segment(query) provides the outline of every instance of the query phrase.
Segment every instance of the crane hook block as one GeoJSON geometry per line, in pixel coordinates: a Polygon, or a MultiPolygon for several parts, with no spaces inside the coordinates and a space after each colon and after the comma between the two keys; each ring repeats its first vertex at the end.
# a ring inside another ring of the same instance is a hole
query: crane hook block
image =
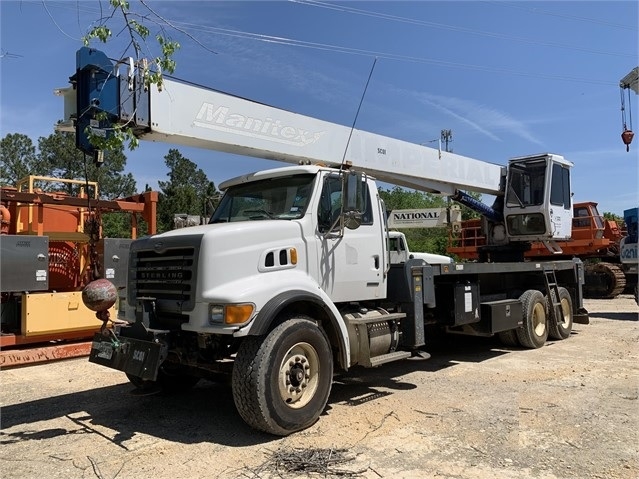
{"type": "Polygon", "coordinates": [[[77,108],[76,131],[76,145],[79,149],[88,154],[94,154],[96,149],[91,143],[88,136],[89,133],[105,138],[112,134],[113,124],[117,122],[120,113],[119,106],[119,80],[112,62],[105,54],[97,50],[86,47],[82,47],[76,54],[76,74],[70,78],[76,88],[77,108]]]}
{"type": "Polygon", "coordinates": [[[622,132],[621,137],[623,142],[626,146],[626,150],[628,153],[629,149],[629,146],[631,143],[633,139],[634,135],[633,131],[627,129],[622,132]]]}

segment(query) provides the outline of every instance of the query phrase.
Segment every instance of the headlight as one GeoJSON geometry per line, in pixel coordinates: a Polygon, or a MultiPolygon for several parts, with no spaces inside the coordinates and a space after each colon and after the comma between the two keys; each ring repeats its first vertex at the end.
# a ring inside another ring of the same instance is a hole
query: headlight
{"type": "Polygon", "coordinates": [[[209,305],[209,324],[231,324],[238,325],[247,322],[251,317],[256,306],[252,303],[240,303],[238,304],[228,304],[224,305],[220,304],[213,304],[209,305]]]}
{"type": "Polygon", "coordinates": [[[209,307],[209,323],[213,324],[216,323],[224,323],[224,306],[222,305],[211,304],[209,307]]]}

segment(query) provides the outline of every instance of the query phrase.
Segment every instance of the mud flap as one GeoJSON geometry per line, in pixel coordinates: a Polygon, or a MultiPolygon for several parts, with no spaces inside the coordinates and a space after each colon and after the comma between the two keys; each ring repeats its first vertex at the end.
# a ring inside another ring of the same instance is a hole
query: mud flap
{"type": "Polygon", "coordinates": [[[156,381],[158,371],[166,355],[162,350],[167,348],[161,343],[147,341],[125,337],[121,337],[116,341],[97,332],[93,339],[89,360],[91,362],[127,373],[145,380],[156,381]]]}

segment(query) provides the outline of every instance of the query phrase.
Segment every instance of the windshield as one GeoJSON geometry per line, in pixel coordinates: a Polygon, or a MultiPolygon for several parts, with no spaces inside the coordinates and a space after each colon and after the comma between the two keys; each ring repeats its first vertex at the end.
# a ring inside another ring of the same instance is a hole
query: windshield
{"type": "Polygon", "coordinates": [[[518,206],[522,207],[543,204],[544,196],[545,178],[546,166],[544,161],[525,164],[512,164],[510,167],[510,174],[506,199],[507,206],[518,206]]]}
{"type": "Polygon", "coordinates": [[[268,179],[232,186],[226,191],[218,207],[211,218],[210,223],[233,222],[272,219],[283,219],[288,220],[301,218],[305,213],[312,189],[315,174],[305,174],[285,177],[268,179]]]}

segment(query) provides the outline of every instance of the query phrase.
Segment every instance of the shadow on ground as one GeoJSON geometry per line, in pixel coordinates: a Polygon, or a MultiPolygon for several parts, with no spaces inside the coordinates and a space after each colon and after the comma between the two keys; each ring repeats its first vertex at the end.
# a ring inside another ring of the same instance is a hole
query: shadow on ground
{"type": "MultiPolygon", "coordinates": [[[[132,395],[133,385],[126,383],[5,406],[2,409],[2,423],[0,431],[0,444],[43,439],[69,434],[96,434],[126,450],[126,441],[141,433],[173,442],[189,444],[203,442],[215,443],[235,447],[266,443],[278,438],[255,431],[245,424],[236,411],[228,382],[201,381],[194,389],[180,394],[141,396],[132,395]],[[39,429],[36,423],[66,417],[70,423],[68,428],[39,429]],[[116,434],[104,432],[105,428],[116,434]]],[[[439,371],[463,362],[480,362],[508,353],[497,341],[484,338],[447,337],[425,348],[433,355],[430,359],[409,359],[370,369],[355,367],[345,374],[336,375],[328,405],[340,403],[355,406],[393,394],[398,391],[413,389],[418,386],[402,379],[407,374],[419,371],[425,374],[435,374],[439,371]]]]}

